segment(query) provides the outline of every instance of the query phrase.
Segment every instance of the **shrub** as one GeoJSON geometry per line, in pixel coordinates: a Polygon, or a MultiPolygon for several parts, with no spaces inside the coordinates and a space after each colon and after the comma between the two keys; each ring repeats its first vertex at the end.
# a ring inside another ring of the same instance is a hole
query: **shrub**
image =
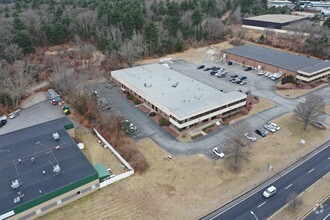
{"type": "Polygon", "coordinates": [[[283,85],[289,83],[297,84],[296,83],[294,76],[290,75],[287,76],[282,78],[281,80],[281,84],[283,85]]]}
{"type": "Polygon", "coordinates": [[[134,98],[132,94],[128,93],[126,95],[129,100],[133,100],[134,98]]]}
{"type": "Polygon", "coordinates": [[[255,96],[254,95],[254,99],[258,101],[259,99],[259,97],[255,96]]]}
{"type": "Polygon", "coordinates": [[[156,115],[156,112],[151,112],[150,111],[149,116],[153,116],[152,117],[156,115]]]}
{"type": "Polygon", "coordinates": [[[160,118],[159,121],[160,126],[169,126],[170,124],[170,122],[164,118],[160,118]]]}
{"type": "Polygon", "coordinates": [[[138,99],[134,99],[134,104],[137,105],[141,104],[141,101],[138,99]]]}

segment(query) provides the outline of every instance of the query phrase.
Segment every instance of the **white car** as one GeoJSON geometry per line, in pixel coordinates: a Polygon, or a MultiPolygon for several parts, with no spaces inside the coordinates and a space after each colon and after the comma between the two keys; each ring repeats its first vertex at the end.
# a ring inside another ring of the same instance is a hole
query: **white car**
{"type": "Polygon", "coordinates": [[[239,83],[241,85],[245,85],[246,83],[247,82],[243,81],[239,83]]]}
{"type": "Polygon", "coordinates": [[[266,72],[262,71],[259,71],[258,74],[260,76],[264,75],[266,72]]]}
{"type": "Polygon", "coordinates": [[[266,77],[270,77],[268,76],[272,74],[267,72],[263,75],[266,77]]]}
{"type": "Polygon", "coordinates": [[[245,133],[244,136],[248,139],[254,142],[256,141],[256,137],[249,134],[250,133],[245,133]]]}
{"type": "Polygon", "coordinates": [[[270,186],[270,187],[266,189],[263,193],[263,196],[266,198],[268,198],[274,195],[274,193],[275,195],[277,191],[276,187],[272,186],[270,186]]]}
{"type": "Polygon", "coordinates": [[[273,127],[270,125],[264,125],[264,128],[267,130],[273,132],[271,133],[275,133],[277,130],[273,127]]]}
{"type": "Polygon", "coordinates": [[[277,124],[273,123],[270,123],[270,127],[271,126],[277,130],[278,132],[280,129],[280,128],[277,124]]]}
{"type": "Polygon", "coordinates": [[[213,148],[213,153],[219,157],[222,158],[226,155],[217,147],[213,148]]]}
{"type": "Polygon", "coordinates": [[[9,118],[12,119],[13,119],[19,115],[19,113],[20,109],[17,110],[9,114],[9,118]]]}

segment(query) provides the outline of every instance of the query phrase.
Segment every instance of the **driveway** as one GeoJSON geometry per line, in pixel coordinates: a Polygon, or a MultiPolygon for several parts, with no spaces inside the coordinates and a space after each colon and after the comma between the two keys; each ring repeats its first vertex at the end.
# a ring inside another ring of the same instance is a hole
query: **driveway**
{"type": "MultiPolygon", "coordinates": [[[[181,60],[171,60],[170,66],[174,70],[188,76],[214,88],[225,91],[242,90],[242,92],[251,91],[253,95],[268,99],[276,103],[276,106],[242,120],[254,126],[252,128],[263,127],[264,123],[285,114],[293,111],[297,103],[299,103],[298,99],[289,99],[281,96],[274,92],[275,82],[263,76],[258,76],[255,70],[247,71],[243,71],[241,66],[237,65],[233,65],[229,66],[221,62],[211,62],[204,64],[207,66],[218,66],[226,68],[229,72],[225,78],[217,78],[202,70],[196,70],[197,65],[181,60]],[[247,84],[242,86],[228,81],[231,74],[235,74],[247,76],[247,84]]],[[[104,84],[100,84],[98,89],[103,90],[101,97],[112,103],[112,107],[120,112],[126,118],[134,123],[138,128],[138,135],[132,134],[134,139],[148,137],[152,138],[155,142],[171,154],[180,155],[192,155],[201,153],[213,158],[212,148],[224,142],[226,138],[226,134],[229,130],[230,126],[226,126],[216,130],[203,137],[197,139],[187,143],[181,142],[176,139],[149,118],[148,113],[144,113],[138,109],[123,96],[121,90],[117,87],[109,87],[104,84]]],[[[313,93],[322,95],[327,98],[327,102],[330,103],[328,95],[329,90],[329,86],[327,86],[313,92],[313,93]]],[[[330,117],[326,116],[325,120],[326,124],[330,125],[330,117]]]]}

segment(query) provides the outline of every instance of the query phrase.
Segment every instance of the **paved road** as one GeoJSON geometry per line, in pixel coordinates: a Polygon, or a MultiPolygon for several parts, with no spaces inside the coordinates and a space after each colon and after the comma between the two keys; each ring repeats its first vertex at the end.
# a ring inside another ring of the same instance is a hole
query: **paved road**
{"type": "Polygon", "coordinates": [[[228,207],[222,207],[202,219],[223,220],[229,220],[233,219],[238,220],[243,220],[266,219],[275,212],[286,204],[288,196],[293,193],[299,194],[330,171],[330,140],[326,144],[322,145],[323,150],[294,168],[285,173],[280,175],[280,177],[271,183],[269,182],[262,185],[252,192],[249,196],[238,199],[238,202],[228,207]],[[276,186],[278,193],[272,197],[267,199],[262,196],[263,191],[270,185],[276,186]]]}
{"type": "Polygon", "coordinates": [[[330,197],[328,197],[325,201],[317,205],[309,215],[302,219],[305,220],[329,220],[330,218],[330,197]]]}
{"type": "MultiPolygon", "coordinates": [[[[245,75],[248,76],[248,83],[243,86],[231,83],[225,78],[217,78],[204,71],[195,69],[196,65],[182,60],[172,60],[169,65],[176,71],[186,75],[215,88],[227,91],[237,90],[248,91],[252,91],[252,94],[271,100],[277,104],[272,108],[249,117],[243,120],[254,126],[253,129],[263,127],[264,123],[292,111],[299,101],[296,99],[289,99],[281,96],[274,92],[275,82],[263,76],[259,76],[253,71],[244,72],[241,66],[237,65],[233,65],[229,67],[223,63],[219,62],[205,63],[208,67],[215,65],[224,67],[230,71],[228,75],[233,74],[245,75]]],[[[108,102],[112,103],[114,109],[118,109],[122,114],[126,118],[133,122],[138,128],[138,132],[133,134],[133,139],[138,139],[146,137],[150,137],[160,146],[169,152],[170,154],[181,155],[204,154],[211,158],[217,159],[212,152],[212,148],[220,144],[225,140],[230,128],[227,126],[218,129],[208,134],[207,136],[199,138],[188,143],[178,141],[150,119],[147,114],[134,107],[126,98],[121,95],[121,91],[117,88],[107,88],[104,84],[98,86],[97,90],[103,90],[102,95],[108,102]]],[[[330,93],[330,87],[328,86],[315,91],[312,93],[320,94],[327,99],[327,103],[330,103],[330,98],[328,94],[330,93]]],[[[330,115],[323,120],[326,124],[330,125],[330,115]]]]}

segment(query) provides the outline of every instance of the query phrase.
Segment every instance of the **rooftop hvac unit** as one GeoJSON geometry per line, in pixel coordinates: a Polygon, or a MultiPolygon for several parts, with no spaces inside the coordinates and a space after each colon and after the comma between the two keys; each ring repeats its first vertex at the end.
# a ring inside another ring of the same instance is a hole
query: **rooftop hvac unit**
{"type": "Polygon", "coordinates": [[[56,132],[54,133],[52,133],[53,139],[56,141],[60,139],[60,137],[58,133],[56,132]]]}
{"type": "Polygon", "coordinates": [[[20,187],[20,185],[18,179],[14,180],[13,179],[11,186],[12,189],[15,189],[20,187]]]}
{"type": "Polygon", "coordinates": [[[54,165],[53,168],[53,172],[56,174],[58,174],[61,170],[59,165],[57,164],[58,165],[54,165]]]}

